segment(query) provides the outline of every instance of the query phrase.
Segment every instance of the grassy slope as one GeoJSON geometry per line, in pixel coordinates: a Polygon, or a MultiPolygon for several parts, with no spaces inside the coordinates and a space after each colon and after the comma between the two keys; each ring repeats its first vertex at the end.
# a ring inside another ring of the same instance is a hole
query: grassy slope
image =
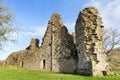
{"type": "MultiPolygon", "coordinates": [[[[10,67],[3,67],[5,68],[1,67],[0,68],[0,80],[120,80],[120,76],[112,76],[98,77],[90,77],[77,75],[67,74],[54,73],[50,72],[46,72],[32,71],[25,70],[17,67],[8,66],[10,67]]],[[[120,74],[120,72],[116,72],[119,74],[120,74]]]]}
{"type": "Polygon", "coordinates": [[[112,55],[108,57],[110,58],[109,63],[113,70],[120,70],[120,48],[117,48],[111,51],[111,53],[112,55]]]}

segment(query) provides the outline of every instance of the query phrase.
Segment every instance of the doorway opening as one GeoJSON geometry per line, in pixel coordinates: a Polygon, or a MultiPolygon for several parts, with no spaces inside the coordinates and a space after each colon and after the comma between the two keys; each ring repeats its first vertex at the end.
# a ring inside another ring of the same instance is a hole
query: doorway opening
{"type": "Polygon", "coordinates": [[[46,63],[45,59],[44,61],[43,59],[43,69],[45,69],[46,63]]]}
{"type": "Polygon", "coordinates": [[[105,76],[107,75],[107,71],[102,71],[104,77],[105,76]]]}
{"type": "Polygon", "coordinates": [[[20,63],[20,67],[23,67],[24,63],[22,60],[20,63]]]}

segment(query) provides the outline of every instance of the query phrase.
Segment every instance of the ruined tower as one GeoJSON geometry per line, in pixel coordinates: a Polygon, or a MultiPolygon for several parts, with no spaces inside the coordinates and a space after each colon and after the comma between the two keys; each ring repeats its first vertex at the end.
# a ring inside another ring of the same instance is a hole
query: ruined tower
{"type": "Polygon", "coordinates": [[[27,50],[39,48],[39,40],[37,39],[32,38],[30,44],[31,45],[26,48],[27,50]]]}
{"type": "Polygon", "coordinates": [[[47,29],[43,39],[43,42],[41,48],[45,56],[50,55],[47,57],[43,57],[46,62],[48,62],[48,66],[49,65],[51,66],[46,68],[47,70],[47,68],[49,69],[50,67],[50,71],[59,72],[69,73],[73,73],[76,68],[76,63],[74,59],[75,58],[74,54],[75,56],[75,52],[74,48],[75,48],[72,35],[70,35],[67,29],[63,23],[61,17],[58,13],[54,13],[51,17],[51,18],[48,23],[47,29]]]}
{"type": "Polygon", "coordinates": [[[76,45],[77,51],[79,58],[77,68],[77,72],[81,74],[96,76],[100,76],[109,74],[110,70],[110,68],[106,60],[105,50],[103,46],[102,39],[103,28],[104,28],[101,18],[99,15],[98,10],[93,7],[88,7],[81,11],[76,22],[75,28],[76,38],[76,45]]]}

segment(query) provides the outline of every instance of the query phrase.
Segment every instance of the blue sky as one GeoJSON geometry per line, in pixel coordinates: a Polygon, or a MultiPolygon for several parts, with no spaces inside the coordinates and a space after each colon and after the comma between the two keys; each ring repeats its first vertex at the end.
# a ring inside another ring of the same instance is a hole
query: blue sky
{"type": "Polygon", "coordinates": [[[8,44],[4,46],[4,51],[0,51],[0,60],[6,59],[9,54],[16,51],[23,50],[28,46],[31,39],[32,38],[36,38],[40,39],[40,43],[42,42],[41,40],[45,32],[47,25],[48,21],[53,13],[58,12],[61,16],[65,25],[66,25],[70,33],[74,31],[74,28],[75,22],[80,11],[84,8],[88,6],[92,6],[96,7],[99,11],[99,12],[102,17],[105,27],[105,28],[110,27],[119,27],[120,25],[120,0],[4,0],[2,1],[8,5],[8,6],[14,10],[14,13],[16,18],[14,27],[20,30],[18,36],[17,35],[18,42],[17,44],[5,43],[8,44]]]}

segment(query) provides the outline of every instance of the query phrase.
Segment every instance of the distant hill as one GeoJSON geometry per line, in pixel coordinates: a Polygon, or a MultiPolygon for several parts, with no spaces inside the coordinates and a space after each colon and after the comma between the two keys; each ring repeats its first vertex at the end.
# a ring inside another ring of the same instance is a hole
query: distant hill
{"type": "Polygon", "coordinates": [[[117,48],[111,51],[111,53],[112,55],[108,57],[108,59],[109,63],[113,70],[120,70],[120,48],[117,48]]]}
{"type": "Polygon", "coordinates": [[[3,61],[1,59],[0,62],[0,67],[3,65],[3,61]]]}

